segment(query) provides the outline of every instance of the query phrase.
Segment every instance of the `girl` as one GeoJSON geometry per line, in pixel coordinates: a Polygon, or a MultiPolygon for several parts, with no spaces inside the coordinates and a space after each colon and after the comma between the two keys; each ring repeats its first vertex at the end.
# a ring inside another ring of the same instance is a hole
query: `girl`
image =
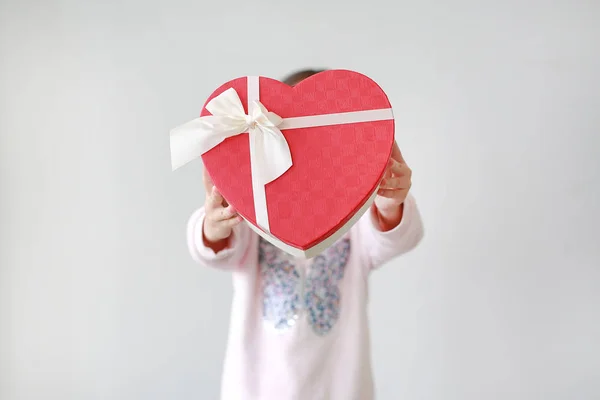
{"type": "MultiPolygon", "coordinates": [[[[368,290],[367,280],[370,272],[391,259],[413,249],[423,237],[423,227],[414,199],[409,193],[411,185],[411,172],[395,143],[388,168],[373,206],[349,232],[323,253],[310,260],[295,259],[268,243],[244,224],[240,224],[241,219],[214,187],[208,174],[204,171],[204,182],[207,195],[205,205],[193,214],[188,223],[188,246],[193,259],[203,265],[231,271],[233,276],[234,294],[231,313],[230,329],[221,388],[223,400],[364,400],[373,399],[374,389],[371,367],[369,331],[367,314],[368,290]]],[[[284,82],[292,86],[319,71],[306,70],[291,75],[284,82]]]]}

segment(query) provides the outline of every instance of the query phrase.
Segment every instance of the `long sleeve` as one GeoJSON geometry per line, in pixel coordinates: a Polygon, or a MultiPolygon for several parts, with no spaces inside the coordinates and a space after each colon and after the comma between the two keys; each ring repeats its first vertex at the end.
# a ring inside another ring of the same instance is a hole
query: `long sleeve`
{"type": "Polygon", "coordinates": [[[403,214],[400,224],[390,231],[383,232],[379,228],[373,208],[366,213],[357,224],[358,234],[361,241],[361,246],[366,253],[371,269],[376,268],[384,264],[393,258],[401,255],[410,251],[416,247],[423,237],[424,231],[422,220],[414,197],[410,195],[405,199],[403,214]]]}
{"type": "Polygon", "coordinates": [[[203,224],[205,215],[204,208],[200,208],[192,214],[189,220],[187,228],[187,239],[188,249],[193,260],[202,265],[221,269],[232,270],[240,266],[243,262],[252,240],[252,235],[256,234],[243,222],[237,225],[234,229],[230,238],[229,246],[216,254],[211,248],[205,246],[203,239],[203,224]]]}

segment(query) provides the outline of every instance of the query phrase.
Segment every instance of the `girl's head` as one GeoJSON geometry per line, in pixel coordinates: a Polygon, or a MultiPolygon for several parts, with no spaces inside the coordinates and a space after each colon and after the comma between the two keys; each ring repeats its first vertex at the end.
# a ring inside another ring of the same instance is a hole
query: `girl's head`
{"type": "Polygon", "coordinates": [[[304,70],[299,70],[291,73],[286,76],[282,81],[284,83],[290,86],[295,86],[303,80],[311,76],[323,71],[325,70],[306,69],[302,69],[304,70]]]}

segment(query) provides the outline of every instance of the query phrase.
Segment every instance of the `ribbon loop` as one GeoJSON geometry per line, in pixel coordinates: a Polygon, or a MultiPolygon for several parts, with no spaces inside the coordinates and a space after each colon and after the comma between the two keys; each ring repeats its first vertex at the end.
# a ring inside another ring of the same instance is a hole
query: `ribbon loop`
{"type": "Polygon", "coordinates": [[[172,166],[174,170],[184,165],[215,147],[227,138],[248,132],[255,143],[259,152],[256,158],[258,165],[252,165],[253,176],[260,184],[264,185],[276,179],[285,173],[292,166],[291,152],[284,136],[277,126],[281,124],[282,119],[274,113],[268,111],[258,100],[254,101],[255,106],[250,116],[246,115],[242,104],[237,93],[233,88],[229,88],[206,104],[206,108],[212,115],[198,118],[176,128],[171,131],[171,148],[172,166]]]}

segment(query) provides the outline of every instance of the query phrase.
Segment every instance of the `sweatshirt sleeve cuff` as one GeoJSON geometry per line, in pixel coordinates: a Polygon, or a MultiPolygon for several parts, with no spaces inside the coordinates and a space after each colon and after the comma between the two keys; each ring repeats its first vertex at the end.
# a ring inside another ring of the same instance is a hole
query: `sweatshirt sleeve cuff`
{"type": "Polygon", "coordinates": [[[414,198],[409,193],[403,204],[403,212],[402,219],[398,225],[389,231],[381,231],[377,217],[375,208],[373,208],[370,213],[370,224],[374,235],[384,240],[396,241],[405,235],[410,232],[413,220],[414,220],[416,211],[416,203],[414,198]]]}

